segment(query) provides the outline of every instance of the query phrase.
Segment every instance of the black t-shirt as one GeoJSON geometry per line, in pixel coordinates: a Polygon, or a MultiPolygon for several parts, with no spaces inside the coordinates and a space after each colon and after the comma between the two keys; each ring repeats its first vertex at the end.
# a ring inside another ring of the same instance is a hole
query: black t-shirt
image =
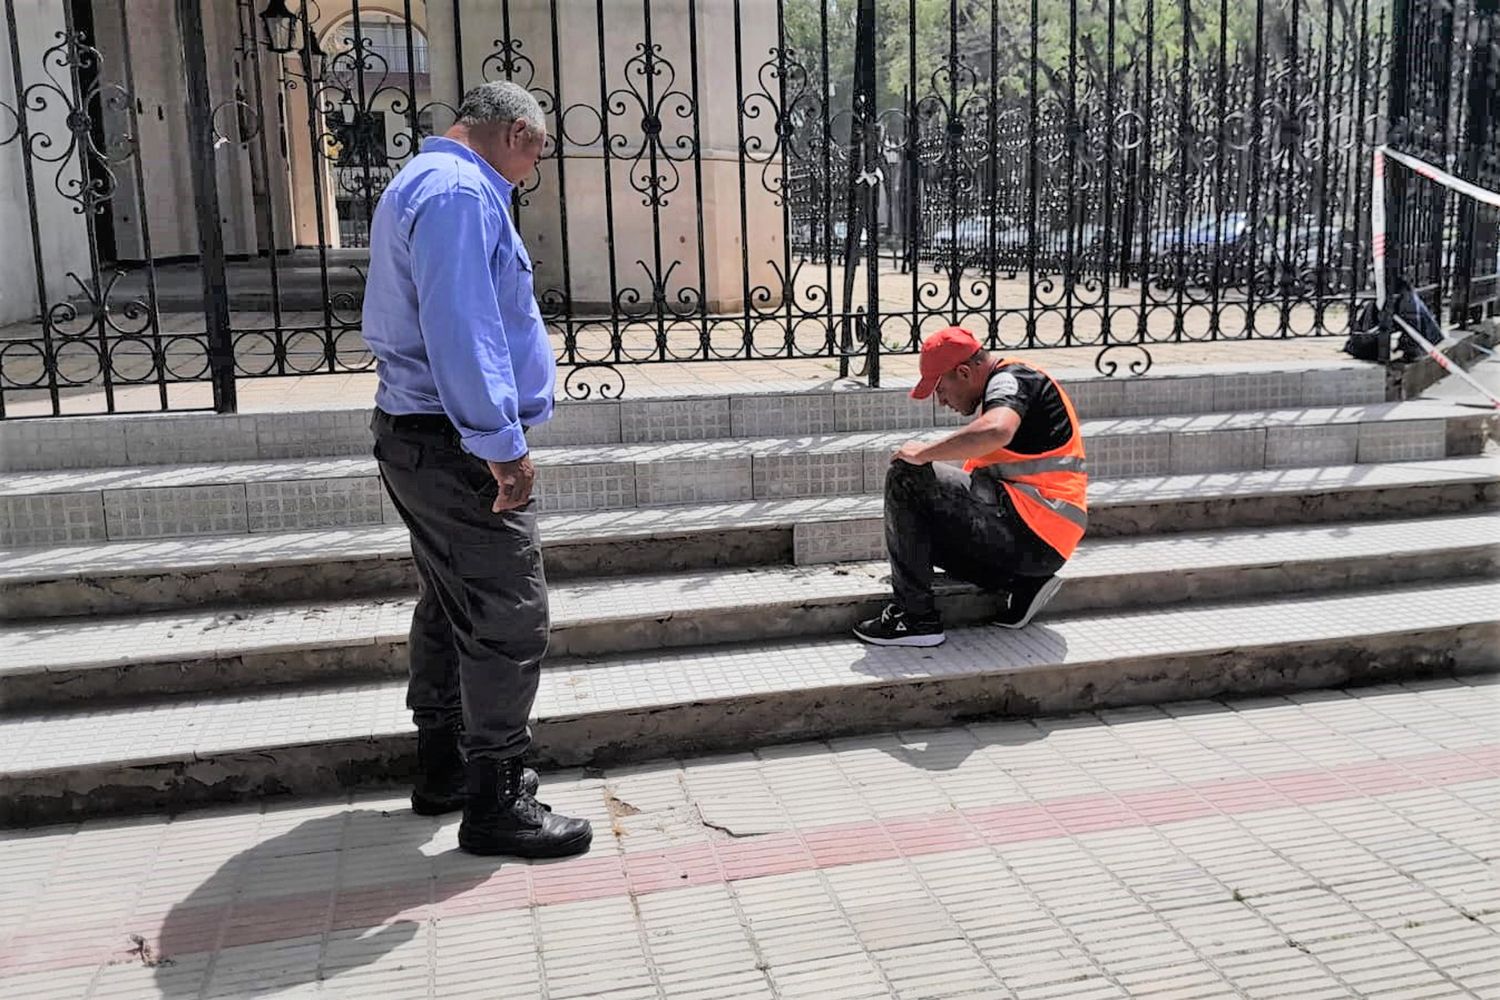
{"type": "Polygon", "coordinates": [[[1027,365],[1014,363],[996,370],[989,378],[981,405],[982,413],[998,407],[1006,407],[1020,414],[1020,424],[1008,448],[1023,454],[1041,454],[1062,446],[1071,438],[1072,428],[1061,394],[1049,378],[1027,365]]]}

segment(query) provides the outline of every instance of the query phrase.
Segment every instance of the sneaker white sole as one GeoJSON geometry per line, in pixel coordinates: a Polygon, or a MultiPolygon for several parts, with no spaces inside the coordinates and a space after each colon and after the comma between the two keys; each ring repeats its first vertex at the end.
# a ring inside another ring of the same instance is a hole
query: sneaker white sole
{"type": "Polygon", "coordinates": [[[1037,614],[1041,610],[1053,599],[1063,583],[1063,579],[1059,576],[1054,576],[1044,584],[1032,601],[1026,615],[1015,623],[995,622],[999,627],[1011,629],[1021,629],[1030,624],[1037,614]]]}
{"type": "Polygon", "coordinates": [[[855,629],[854,634],[859,640],[871,645],[890,647],[903,647],[926,648],[934,647],[943,644],[946,640],[946,635],[941,633],[933,635],[912,635],[896,638],[885,638],[869,636],[855,629]]]}

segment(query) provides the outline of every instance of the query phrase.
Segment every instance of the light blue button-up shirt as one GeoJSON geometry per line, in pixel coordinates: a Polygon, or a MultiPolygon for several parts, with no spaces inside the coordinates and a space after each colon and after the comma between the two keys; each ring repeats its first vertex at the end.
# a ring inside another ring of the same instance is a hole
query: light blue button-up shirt
{"type": "Polygon", "coordinates": [[[531,262],[508,211],[513,185],[463,143],[433,136],[390,183],[378,203],[371,225],[369,270],[363,305],[363,335],[376,359],[379,382],[375,404],[389,414],[445,414],[458,429],[466,451],[490,461],[511,461],[527,453],[523,429],[549,420],[554,407],[555,363],[535,298],[531,262]]]}

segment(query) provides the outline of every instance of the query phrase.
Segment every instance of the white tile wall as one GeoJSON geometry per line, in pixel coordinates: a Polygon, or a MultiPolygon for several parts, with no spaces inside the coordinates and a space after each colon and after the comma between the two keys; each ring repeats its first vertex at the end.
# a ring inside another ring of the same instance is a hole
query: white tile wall
{"type": "Polygon", "coordinates": [[[794,562],[799,565],[878,559],[885,556],[883,522],[876,519],[826,522],[809,521],[798,523],[794,529],[794,562]]]}
{"type": "Polygon", "coordinates": [[[1359,425],[1358,450],[1358,462],[1363,463],[1425,460],[1441,458],[1446,455],[1447,426],[1445,420],[1389,421],[1359,425]]]}
{"type": "Polygon", "coordinates": [[[103,499],[99,492],[0,496],[0,544],[19,547],[84,543],[104,540],[108,537],[103,499]]]}
{"type": "Polygon", "coordinates": [[[384,519],[384,491],[379,478],[352,478],[252,483],[246,485],[247,518],[248,530],[252,532],[288,531],[381,524],[384,519]]]}
{"type": "Polygon", "coordinates": [[[248,531],[245,485],[241,484],[118,490],[104,491],[104,504],[110,540],[140,539],[209,534],[242,533],[248,531]]]}
{"type": "Polygon", "coordinates": [[[773,499],[858,493],[863,491],[865,479],[865,458],[863,452],[836,454],[794,454],[775,456],[755,456],[753,464],[755,499],[773,499]]]}
{"type": "Polygon", "coordinates": [[[1261,469],[1265,468],[1266,434],[1264,429],[1200,432],[1180,432],[1171,434],[1171,473],[1182,474],[1261,469]]]}
{"type": "Polygon", "coordinates": [[[1322,465],[1349,465],[1355,463],[1357,455],[1358,424],[1297,427],[1273,427],[1266,430],[1266,468],[1322,465]]]}
{"type": "Polygon", "coordinates": [[[709,397],[697,399],[665,400],[626,400],[621,403],[622,440],[626,443],[670,442],[721,439],[730,437],[732,428],[729,397],[709,397]]]}
{"type": "Polygon", "coordinates": [[[736,396],[731,399],[731,424],[734,437],[775,437],[829,434],[837,432],[833,396],[824,392],[802,395],[762,396],[736,396]]]}
{"type": "Polygon", "coordinates": [[[750,500],[753,496],[752,473],[752,458],[745,457],[717,460],[649,463],[635,466],[636,497],[639,504],[645,506],[750,500]]]}

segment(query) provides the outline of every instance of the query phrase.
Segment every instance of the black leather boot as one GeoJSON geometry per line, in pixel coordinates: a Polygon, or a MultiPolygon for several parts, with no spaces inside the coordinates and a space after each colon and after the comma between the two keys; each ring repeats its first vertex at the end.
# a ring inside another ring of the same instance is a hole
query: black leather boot
{"type": "Polygon", "coordinates": [[[470,759],[466,765],[468,795],[458,836],[460,847],[473,855],[507,855],[525,858],[557,858],[583,853],[589,849],[592,835],[590,823],[586,820],[559,816],[543,807],[524,787],[523,768],[519,760],[470,759]]]}
{"type": "MultiPolygon", "coordinates": [[[[419,815],[429,816],[445,814],[462,808],[467,795],[462,757],[459,747],[459,733],[452,728],[418,729],[418,770],[411,799],[412,810],[419,815]]],[[[534,797],[539,787],[539,776],[529,768],[523,771],[523,787],[534,797]]]]}

